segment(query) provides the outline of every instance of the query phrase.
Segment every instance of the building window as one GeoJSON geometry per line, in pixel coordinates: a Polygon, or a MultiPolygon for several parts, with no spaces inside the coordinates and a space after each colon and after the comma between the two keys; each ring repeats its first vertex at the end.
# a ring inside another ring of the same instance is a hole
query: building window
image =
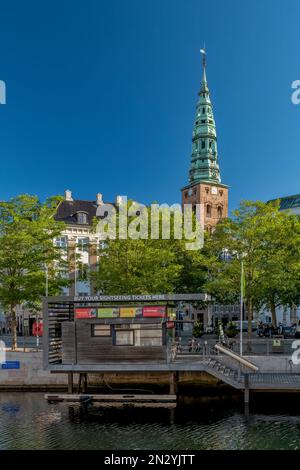
{"type": "Polygon", "coordinates": [[[201,148],[204,149],[205,149],[205,140],[202,140],[201,143],[201,148]]]}
{"type": "Polygon", "coordinates": [[[205,114],[205,107],[202,108],[202,113],[205,114]]]}
{"type": "Polygon", "coordinates": [[[82,281],[86,281],[88,280],[89,266],[88,264],[78,261],[77,264],[77,272],[78,280],[82,281]]]}
{"type": "Polygon", "coordinates": [[[220,190],[219,193],[221,197],[223,194],[223,190],[220,190]]]}
{"type": "Polygon", "coordinates": [[[116,332],[116,337],[115,344],[118,346],[134,346],[134,330],[119,330],[117,331],[116,332]]]}
{"type": "Polygon", "coordinates": [[[222,212],[222,207],[219,206],[218,209],[218,217],[221,218],[222,216],[223,210],[222,212]]]}
{"type": "Polygon", "coordinates": [[[81,225],[87,224],[87,214],[83,212],[78,212],[77,215],[77,220],[78,224],[83,224],[81,225]]]}
{"type": "Polygon", "coordinates": [[[59,237],[55,239],[55,246],[59,248],[66,249],[67,247],[67,237],[59,237]]]}
{"type": "Polygon", "coordinates": [[[207,217],[211,217],[211,206],[209,205],[207,205],[206,210],[206,215],[207,217]]]}
{"type": "Polygon", "coordinates": [[[95,337],[111,337],[111,327],[110,325],[96,324],[97,325],[92,325],[92,336],[95,337]]]}
{"type": "Polygon", "coordinates": [[[209,192],[209,188],[207,187],[206,186],[205,190],[208,195],[209,192]]]}
{"type": "Polygon", "coordinates": [[[78,252],[84,253],[82,252],[88,252],[89,250],[89,239],[87,238],[78,238],[77,243],[78,252]]]}

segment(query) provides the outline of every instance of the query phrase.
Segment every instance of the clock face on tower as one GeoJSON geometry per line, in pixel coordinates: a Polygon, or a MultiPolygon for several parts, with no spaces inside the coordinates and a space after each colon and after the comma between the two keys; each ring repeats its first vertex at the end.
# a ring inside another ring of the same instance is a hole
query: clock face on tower
{"type": "Polygon", "coordinates": [[[217,187],[213,186],[212,188],[211,186],[211,194],[216,195],[217,195],[218,192],[217,187]]]}

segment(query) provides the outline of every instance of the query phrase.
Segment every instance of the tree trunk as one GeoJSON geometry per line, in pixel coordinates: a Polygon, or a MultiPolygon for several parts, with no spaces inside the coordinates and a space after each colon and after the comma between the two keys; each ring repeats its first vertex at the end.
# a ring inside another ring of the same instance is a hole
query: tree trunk
{"type": "Polygon", "coordinates": [[[253,310],[253,306],[252,299],[250,298],[247,303],[248,321],[248,332],[247,351],[250,352],[251,352],[251,346],[252,332],[252,328],[253,310]]]}
{"type": "Polygon", "coordinates": [[[15,351],[17,347],[17,330],[16,313],[15,308],[12,304],[10,309],[11,313],[11,317],[12,333],[12,350],[15,351]]]}
{"type": "Polygon", "coordinates": [[[276,310],[276,308],[275,303],[272,301],[271,300],[270,307],[272,320],[272,324],[276,329],[277,325],[276,310]]]}

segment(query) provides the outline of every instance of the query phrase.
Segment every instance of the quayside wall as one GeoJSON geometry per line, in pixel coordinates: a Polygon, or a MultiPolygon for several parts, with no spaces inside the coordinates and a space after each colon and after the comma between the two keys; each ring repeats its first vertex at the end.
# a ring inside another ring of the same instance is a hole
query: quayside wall
{"type": "MultiPolygon", "coordinates": [[[[64,389],[67,387],[68,379],[67,374],[61,373],[53,373],[43,369],[42,351],[37,352],[7,352],[6,361],[19,361],[20,365],[19,369],[0,369],[0,390],[6,389],[23,390],[33,390],[64,389]]],[[[146,384],[160,386],[169,385],[169,372],[106,372],[97,374],[93,373],[89,374],[88,380],[89,384],[109,387],[120,385],[141,385],[146,384]]],[[[260,372],[300,372],[300,366],[291,365],[289,356],[249,356],[248,358],[259,367],[260,372]]],[[[228,388],[228,386],[206,372],[188,372],[182,371],[178,373],[178,385],[194,386],[206,388],[228,388]]],[[[74,374],[74,382],[75,388],[78,377],[78,374],[74,374]]]]}

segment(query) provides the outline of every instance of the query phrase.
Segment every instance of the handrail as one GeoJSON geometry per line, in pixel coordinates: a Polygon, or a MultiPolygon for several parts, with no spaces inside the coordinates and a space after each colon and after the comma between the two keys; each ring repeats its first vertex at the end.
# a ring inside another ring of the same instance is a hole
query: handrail
{"type": "Polygon", "coordinates": [[[235,353],[221,345],[217,344],[213,347],[219,351],[229,356],[234,359],[241,364],[242,364],[246,367],[256,372],[259,370],[258,367],[249,361],[245,359],[239,355],[235,353]]]}

